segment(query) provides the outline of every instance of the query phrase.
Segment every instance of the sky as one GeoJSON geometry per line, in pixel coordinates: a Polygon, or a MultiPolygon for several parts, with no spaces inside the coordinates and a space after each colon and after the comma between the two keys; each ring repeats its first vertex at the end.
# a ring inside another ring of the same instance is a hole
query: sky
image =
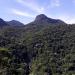
{"type": "Polygon", "coordinates": [[[60,19],[66,22],[67,23],[71,23],[69,24],[75,23],[75,0],[0,0],[0,18],[4,19],[5,21],[16,20],[17,20],[25,24],[26,24],[33,21],[37,15],[42,14],[44,14],[51,18],[56,19],[60,19]]]}

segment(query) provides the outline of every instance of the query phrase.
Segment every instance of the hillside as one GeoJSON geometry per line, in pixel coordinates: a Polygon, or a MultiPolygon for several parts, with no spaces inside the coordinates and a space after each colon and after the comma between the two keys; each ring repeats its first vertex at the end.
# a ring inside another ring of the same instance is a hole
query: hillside
{"type": "Polygon", "coordinates": [[[0,18],[0,27],[7,26],[9,25],[4,21],[4,20],[0,18]]]}
{"type": "Polygon", "coordinates": [[[11,26],[23,26],[24,24],[18,21],[14,20],[10,21],[8,21],[7,24],[9,24],[11,26]]]}
{"type": "Polygon", "coordinates": [[[1,29],[0,30],[0,75],[75,75],[75,25],[69,25],[64,22],[63,21],[49,18],[47,16],[43,15],[40,16],[38,15],[33,22],[30,23],[24,26],[16,27],[8,26],[1,29]]]}
{"type": "Polygon", "coordinates": [[[24,26],[24,24],[20,22],[15,20],[9,21],[4,21],[4,20],[0,18],[0,28],[12,26],[24,26]]]}

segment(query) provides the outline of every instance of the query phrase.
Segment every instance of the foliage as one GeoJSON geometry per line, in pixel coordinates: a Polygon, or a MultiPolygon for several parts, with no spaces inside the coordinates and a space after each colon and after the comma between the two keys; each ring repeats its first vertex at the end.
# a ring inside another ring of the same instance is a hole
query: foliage
{"type": "Polygon", "coordinates": [[[37,24],[39,25],[34,24],[30,24],[30,25],[18,27],[12,27],[10,26],[1,28],[0,31],[0,75],[75,75],[75,26],[73,25],[61,25],[63,24],[53,25],[54,24],[45,25],[37,24]]]}

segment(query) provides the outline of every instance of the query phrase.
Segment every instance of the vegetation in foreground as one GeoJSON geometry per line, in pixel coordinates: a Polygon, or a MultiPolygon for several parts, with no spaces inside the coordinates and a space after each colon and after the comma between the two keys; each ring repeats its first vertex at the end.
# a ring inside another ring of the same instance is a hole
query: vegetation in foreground
{"type": "Polygon", "coordinates": [[[30,24],[30,25],[19,27],[9,27],[11,26],[1,28],[0,31],[0,75],[75,75],[75,25],[60,24],[56,25],[55,24],[43,25],[37,24],[39,25],[33,24],[35,25],[30,24]]]}

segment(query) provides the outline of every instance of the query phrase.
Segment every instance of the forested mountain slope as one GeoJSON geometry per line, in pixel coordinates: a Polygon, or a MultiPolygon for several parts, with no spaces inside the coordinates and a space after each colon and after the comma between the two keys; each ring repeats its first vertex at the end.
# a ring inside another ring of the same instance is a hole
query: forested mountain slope
{"type": "MultiPolygon", "coordinates": [[[[50,23],[52,22],[45,24],[47,23],[40,23],[43,21],[39,20],[37,24],[36,24],[35,20],[33,25],[33,22],[28,24],[28,25],[17,27],[19,26],[13,27],[9,26],[1,28],[0,31],[0,75],[75,75],[75,25],[69,25],[65,23],[63,23],[63,21],[60,23],[50,23]]],[[[53,19],[52,19],[53,21],[55,20],[53,19]]]]}

